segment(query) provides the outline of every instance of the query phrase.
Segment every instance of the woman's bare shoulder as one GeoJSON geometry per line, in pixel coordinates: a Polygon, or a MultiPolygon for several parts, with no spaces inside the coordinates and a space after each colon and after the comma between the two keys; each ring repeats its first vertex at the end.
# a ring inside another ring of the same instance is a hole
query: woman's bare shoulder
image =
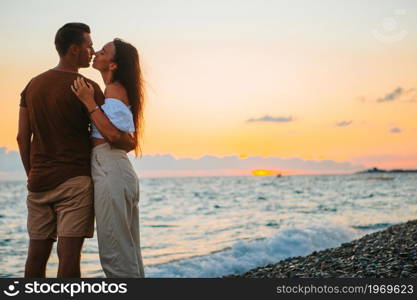
{"type": "Polygon", "coordinates": [[[123,85],[117,82],[113,82],[115,83],[110,83],[110,84],[106,86],[104,93],[105,98],[114,98],[118,99],[122,101],[127,105],[129,105],[129,102],[126,90],[123,86],[123,85]]]}

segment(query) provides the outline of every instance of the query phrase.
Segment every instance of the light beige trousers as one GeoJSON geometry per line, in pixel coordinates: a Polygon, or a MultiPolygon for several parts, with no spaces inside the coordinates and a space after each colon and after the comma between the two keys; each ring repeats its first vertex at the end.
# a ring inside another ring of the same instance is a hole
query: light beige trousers
{"type": "Polygon", "coordinates": [[[94,147],[92,151],[92,158],[91,162],[92,170],[92,176],[94,183],[94,203],[99,254],[101,264],[106,277],[113,278],[141,278],[145,277],[140,246],[139,215],[138,205],[139,203],[139,183],[138,178],[129,160],[125,151],[118,149],[112,148],[106,143],[94,147]]]}

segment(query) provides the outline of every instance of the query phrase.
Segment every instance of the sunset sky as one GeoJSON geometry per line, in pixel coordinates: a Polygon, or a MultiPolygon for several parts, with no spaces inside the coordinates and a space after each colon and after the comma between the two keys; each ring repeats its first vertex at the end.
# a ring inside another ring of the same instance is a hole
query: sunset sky
{"type": "MultiPolygon", "coordinates": [[[[0,66],[0,89],[2,93],[0,104],[0,146],[17,151],[16,135],[20,92],[31,78],[57,64],[58,58],[53,42],[57,29],[67,22],[84,22],[90,26],[95,49],[99,50],[105,43],[118,36],[138,47],[146,81],[147,98],[144,146],[144,155],[168,154],[176,158],[198,158],[205,155],[220,157],[234,155],[244,158],[255,156],[312,160],[328,160],[389,168],[417,168],[417,2],[413,0],[375,1],[309,1],[241,1],[221,0],[209,1],[39,1],[7,0],[0,3],[0,33],[2,40],[0,66]]],[[[104,87],[99,73],[92,68],[79,71],[104,87]]]]}

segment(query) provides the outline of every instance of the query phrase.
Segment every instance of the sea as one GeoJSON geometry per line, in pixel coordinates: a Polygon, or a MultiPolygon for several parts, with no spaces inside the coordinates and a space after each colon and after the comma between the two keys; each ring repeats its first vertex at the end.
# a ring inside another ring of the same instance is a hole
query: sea
{"type": "MultiPolygon", "coordinates": [[[[392,173],[366,174],[267,176],[144,178],[140,178],[140,234],[141,248],[146,277],[183,278],[219,277],[231,274],[239,274],[256,267],[274,263],[289,257],[306,255],[314,251],[334,247],[395,224],[417,219],[417,173],[392,173]]],[[[27,212],[26,203],[26,181],[2,181],[0,185],[0,277],[23,277],[28,244],[26,225],[27,212]]],[[[82,254],[81,271],[83,277],[105,277],[100,265],[96,235],[92,239],[86,239],[82,254]]],[[[55,244],[47,268],[47,277],[56,277],[58,262],[55,244]]]]}

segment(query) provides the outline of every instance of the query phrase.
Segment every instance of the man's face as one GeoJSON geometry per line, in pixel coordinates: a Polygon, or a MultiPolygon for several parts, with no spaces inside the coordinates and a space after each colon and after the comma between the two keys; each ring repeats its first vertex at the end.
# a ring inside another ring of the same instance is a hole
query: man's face
{"type": "Polygon", "coordinates": [[[84,42],[79,46],[79,50],[78,63],[79,67],[89,67],[92,56],[94,52],[93,45],[91,38],[89,33],[84,33],[84,42]]]}

